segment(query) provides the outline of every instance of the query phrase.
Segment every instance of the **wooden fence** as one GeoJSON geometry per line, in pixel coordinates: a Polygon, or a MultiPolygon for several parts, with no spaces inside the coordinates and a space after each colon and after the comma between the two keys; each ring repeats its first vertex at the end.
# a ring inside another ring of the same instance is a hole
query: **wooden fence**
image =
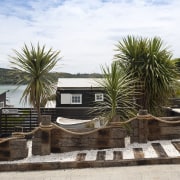
{"type": "MultiPolygon", "coordinates": [[[[33,130],[34,128],[38,126],[37,119],[37,111],[31,108],[1,108],[0,111],[0,137],[4,137],[9,136],[15,131],[29,132],[33,130]]],[[[90,113],[90,109],[85,107],[86,108],[82,108],[74,107],[68,108],[61,107],[59,108],[41,108],[41,115],[51,115],[51,120],[52,122],[56,122],[57,117],[62,117],[78,119],[92,119],[96,116],[94,114],[90,113]]]]}
{"type": "MultiPolygon", "coordinates": [[[[37,115],[37,111],[31,108],[3,108],[1,109],[0,110],[0,137],[4,137],[9,136],[13,133],[11,132],[29,132],[33,130],[34,128],[38,126],[38,120],[37,122],[38,117],[37,115]]],[[[55,121],[57,117],[56,109],[52,108],[51,109],[47,108],[42,108],[41,110],[41,114],[44,115],[51,115],[52,121],[55,121]]]]}

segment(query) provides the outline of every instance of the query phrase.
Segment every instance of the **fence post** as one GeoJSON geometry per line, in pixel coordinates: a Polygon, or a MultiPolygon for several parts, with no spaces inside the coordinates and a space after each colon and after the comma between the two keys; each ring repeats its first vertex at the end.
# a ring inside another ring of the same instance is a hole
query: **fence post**
{"type": "Polygon", "coordinates": [[[41,120],[40,129],[37,131],[35,133],[32,140],[32,154],[35,155],[49,155],[51,152],[51,116],[49,115],[42,115],[41,118],[42,118],[41,120]]]}
{"type": "Polygon", "coordinates": [[[130,135],[130,139],[131,143],[137,142],[140,143],[147,143],[148,129],[148,123],[146,119],[145,118],[148,114],[147,110],[139,110],[139,112],[136,120],[132,121],[131,123],[132,131],[130,135]]]}

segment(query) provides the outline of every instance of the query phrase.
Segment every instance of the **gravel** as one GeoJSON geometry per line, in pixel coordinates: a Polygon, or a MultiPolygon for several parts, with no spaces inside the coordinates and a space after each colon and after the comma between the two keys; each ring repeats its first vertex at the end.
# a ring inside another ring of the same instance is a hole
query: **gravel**
{"type": "MultiPolygon", "coordinates": [[[[32,162],[30,163],[41,162],[68,162],[75,161],[78,153],[86,153],[86,157],[85,160],[88,161],[94,161],[96,160],[96,156],[98,151],[105,151],[106,155],[105,160],[113,160],[113,151],[122,151],[123,157],[123,159],[134,159],[133,147],[134,148],[141,148],[143,149],[144,157],[147,158],[157,158],[158,156],[155,151],[151,145],[151,143],[160,143],[165,151],[169,157],[180,157],[180,154],[172,144],[170,140],[152,141],[144,144],[140,144],[136,143],[130,144],[129,139],[130,138],[126,138],[125,141],[125,148],[118,148],[99,150],[87,150],[77,151],[62,153],[51,153],[50,155],[42,156],[36,155],[32,155],[32,141],[28,141],[27,143],[28,149],[29,147],[28,157],[24,159],[20,160],[10,161],[0,161],[0,164],[4,164],[27,163],[32,162]]],[[[175,141],[180,141],[180,139],[175,139],[177,140],[172,140],[175,141]]]]}

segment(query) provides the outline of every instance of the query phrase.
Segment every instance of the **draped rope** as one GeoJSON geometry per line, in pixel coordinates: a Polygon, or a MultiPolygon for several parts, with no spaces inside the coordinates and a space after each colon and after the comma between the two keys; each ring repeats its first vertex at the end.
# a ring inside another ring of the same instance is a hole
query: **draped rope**
{"type": "Polygon", "coordinates": [[[172,121],[163,120],[163,119],[156,117],[151,115],[152,118],[158,121],[165,123],[171,124],[175,124],[180,123],[180,120],[172,121]]]}
{"type": "Polygon", "coordinates": [[[120,122],[110,122],[110,124],[115,125],[123,125],[131,122],[132,121],[137,119],[137,117],[134,117],[126,121],[120,122]]]}
{"type": "Polygon", "coordinates": [[[13,136],[9,138],[7,138],[0,140],[0,143],[7,142],[5,141],[16,139],[22,138],[28,135],[33,135],[36,131],[41,130],[49,129],[54,128],[56,128],[73,135],[86,135],[91,134],[98,131],[102,129],[105,129],[114,127],[121,126],[125,124],[127,124],[133,121],[134,120],[156,120],[163,123],[172,124],[176,124],[180,123],[180,120],[172,121],[165,120],[161,118],[157,117],[154,116],[150,114],[144,115],[140,115],[138,114],[137,116],[129,119],[129,120],[121,122],[111,122],[110,125],[111,126],[103,127],[86,132],[76,132],[68,130],[53,123],[52,123],[49,125],[45,126],[41,124],[39,124],[41,125],[30,132],[16,132],[12,133],[13,136]]]}
{"type": "Polygon", "coordinates": [[[111,126],[103,127],[96,129],[86,132],[76,132],[68,130],[53,123],[51,123],[54,127],[59,129],[70,134],[75,135],[86,135],[91,134],[98,131],[104,129],[108,129],[113,127],[111,126]]]}
{"type": "Polygon", "coordinates": [[[137,120],[156,120],[160,122],[171,124],[176,124],[180,123],[180,120],[172,121],[165,120],[161,118],[156,117],[150,114],[144,115],[140,115],[138,114],[137,116],[126,121],[122,122],[111,122],[112,125],[123,125],[131,122],[131,121],[139,119],[137,120]]]}

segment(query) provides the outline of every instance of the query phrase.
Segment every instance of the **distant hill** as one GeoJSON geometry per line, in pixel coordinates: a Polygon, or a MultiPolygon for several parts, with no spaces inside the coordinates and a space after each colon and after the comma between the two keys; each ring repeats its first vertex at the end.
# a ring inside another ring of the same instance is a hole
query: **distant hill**
{"type": "Polygon", "coordinates": [[[15,76],[13,72],[15,72],[13,70],[9,69],[0,68],[0,84],[15,84],[17,81],[17,77],[15,76]]]}
{"type": "MultiPolygon", "coordinates": [[[[0,68],[0,84],[15,84],[25,75],[17,73],[15,70],[10,69],[0,68]]],[[[97,73],[87,74],[79,74],[81,73],[73,74],[61,72],[54,72],[50,73],[52,74],[56,82],[58,79],[59,78],[98,78],[102,77],[102,75],[97,73]]]]}

